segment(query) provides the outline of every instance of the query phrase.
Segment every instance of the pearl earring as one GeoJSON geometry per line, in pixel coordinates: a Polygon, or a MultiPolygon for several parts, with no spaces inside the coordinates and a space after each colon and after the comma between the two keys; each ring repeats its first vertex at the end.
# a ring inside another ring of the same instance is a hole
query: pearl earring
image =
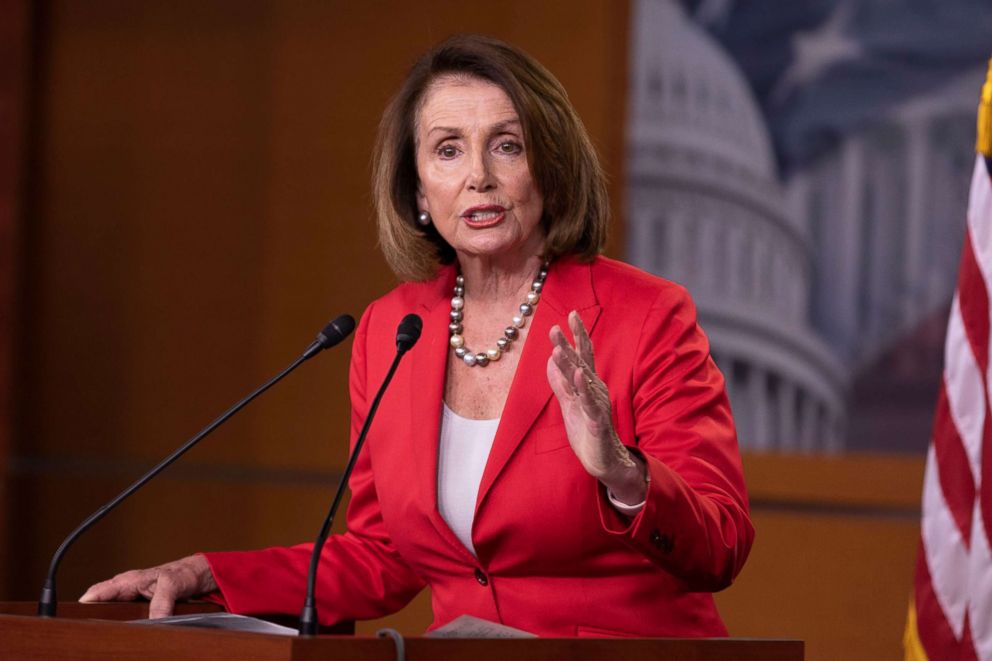
{"type": "Polygon", "coordinates": [[[431,218],[430,214],[426,211],[421,211],[417,217],[417,221],[419,225],[426,227],[431,223],[431,218]]]}

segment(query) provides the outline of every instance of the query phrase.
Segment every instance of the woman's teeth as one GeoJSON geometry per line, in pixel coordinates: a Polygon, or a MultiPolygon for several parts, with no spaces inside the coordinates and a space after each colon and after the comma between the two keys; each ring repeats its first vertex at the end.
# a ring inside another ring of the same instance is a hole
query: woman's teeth
{"type": "Polygon", "coordinates": [[[482,212],[474,212],[470,214],[469,219],[473,221],[484,221],[492,219],[498,216],[500,212],[492,211],[486,211],[482,212]]]}

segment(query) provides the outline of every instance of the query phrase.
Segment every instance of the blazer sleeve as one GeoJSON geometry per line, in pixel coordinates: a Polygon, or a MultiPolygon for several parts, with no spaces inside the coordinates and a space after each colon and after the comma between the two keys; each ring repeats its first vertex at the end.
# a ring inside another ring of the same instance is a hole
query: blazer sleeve
{"type": "MultiPolygon", "coordinates": [[[[399,610],[424,587],[425,583],[401,558],[385,529],[380,512],[369,453],[363,449],[356,462],[349,484],[352,494],[347,513],[347,533],[330,536],[322,552],[316,592],[319,622],[324,626],[348,620],[377,618],[399,610]]],[[[285,613],[296,614],[302,609],[307,571],[313,544],[302,544],[297,546],[272,548],[257,551],[204,553],[220,590],[220,600],[231,612],[247,614],[285,613]]],[[[375,391],[369,392],[366,377],[366,345],[373,306],[369,306],[361,320],[353,344],[350,373],[351,415],[351,445],[352,449],[375,391]]]]}
{"type": "Polygon", "coordinates": [[[751,522],[736,434],[722,375],[710,357],[708,341],[696,322],[696,309],[683,287],[666,288],[650,308],[640,334],[631,377],[634,438],[620,439],[645,460],[649,482],[644,507],[632,518],[625,517],[608,503],[605,487],[600,486],[599,513],[603,526],[657,565],[684,581],[689,591],[716,591],[727,587],[742,568],[753,542],[754,530],[751,522]]]}

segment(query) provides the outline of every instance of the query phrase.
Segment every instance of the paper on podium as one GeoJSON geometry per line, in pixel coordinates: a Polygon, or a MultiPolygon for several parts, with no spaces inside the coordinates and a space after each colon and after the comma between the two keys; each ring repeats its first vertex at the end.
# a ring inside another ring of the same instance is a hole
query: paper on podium
{"type": "Polygon", "coordinates": [[[468,615],[462,615],[439,628],[427,634],[426,637],[445,638],[538,638],[535,634],[494,622],[468,615]]]}
{"type": "MultiPolygon", "coordinates": [[[[149,619],[132,620],[131,623],[140,624],[181,626],[278,635],[293,636],[299,635],[297,630],[256,618],[228,613],[200,613],[149,619]]],[[[426,637],[443,638],[473,638],[477,639],[508,638],[537,638],[535,634],[494,622],[468,615],[462,615],[443,626],[427,634],[426,637]]]]}
{"type": "Polygon", "coordinates": [[[256,618],[228,613],[200,613],[152,619],[131,620],[136,624],[169,625],[218,629],[245,632],[292,636],[299,635],[297,630],[256,618]]]}

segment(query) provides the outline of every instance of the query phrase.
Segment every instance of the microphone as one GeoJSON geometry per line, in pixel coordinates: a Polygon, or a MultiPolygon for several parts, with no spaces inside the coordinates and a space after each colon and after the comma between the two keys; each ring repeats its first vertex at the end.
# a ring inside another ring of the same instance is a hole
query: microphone
{"type": "Polygon", "coordinates": [[[345,314],[334,319],[325,326],[314,341],[303,353],[301,362],[307,360],[323,350],[328,349],[336,345],[352,333],[355,327],[355,320],[351,315],[345,314]]]}
{"type": "Polygon", "coordinates": [[[397,353],[377,393],[370,406],[364,423],[339,483],[331,505],[313,547],[307,577],[304,605],[300,615],[299,634],[309,636],[316,635],[318,628],[318,620],[315,602],[315,583],[321,552],[329,535],[332,524],[346,485],[351,474],[381,399],[393,376],[403,355],[413,347],[420,337],[423,323],[418,315],[412,313],[407,315],[401,320],[397,332],[396,341],[397,353]]]}
{"type": "Polygon", "coordinates": [[[237,403],[110,501],[92,514],[68,535],[56,551],[51,560],[49,569],[38,604],[38,615],[53,618],[56,614],[57,603],[55,577],[62,558],[70,546],[86,531],[122,502],[173,463],[205,437],[248,404],[293,371],[301,364],[323,350],[334,346],[344,339],[353,331],[355,324],[354,318],[346,314],[338,317],[329,323],[318,335],[315,341],[288,367],[237,403]]]}
{"type": "Polygon", "coordinates": [[[405,316],[401,321],[398,328],[396,342],[397,350],[400,355],[405,354],[418,340],[421,334],[423,323],[421,317],[412,313],[405,316]]]}

